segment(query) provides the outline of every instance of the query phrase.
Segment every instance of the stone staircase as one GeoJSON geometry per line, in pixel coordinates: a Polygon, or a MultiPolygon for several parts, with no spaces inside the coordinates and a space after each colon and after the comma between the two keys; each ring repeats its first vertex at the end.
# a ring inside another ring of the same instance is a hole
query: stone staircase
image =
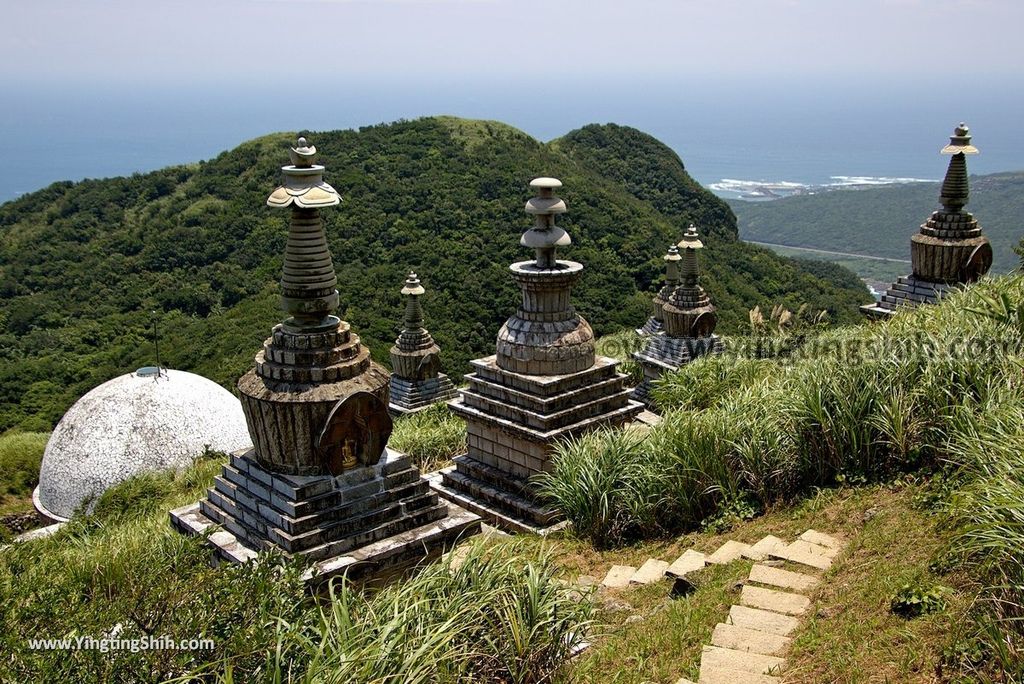
{"type": "MultiPolygon", "coordinates": [[[[791,543],[770,534],[753,545],[730,540],[709,555],[689,549],[673,562],[650,558],[638,568],[619,565],[612,566],[602,582],[602,587],[615,588],[656,582],[668,578],[686,587],[694,584],[688,579],[708,565],[729,563],[742,558],[756,561],[741,591],[738,605],[732,605],[726,620],[715,627],[710,644],[703,647],[698,684],[769,684],[783,681],[778,675],[784,671],[792,634],[801,624],[799,618],[811,608],[811,601],[805,594],[821,583],[820,571],[827,571],[846,543],[838,539],[810,528],[791,543]],[[797,569],[784,569],[782,565],[789,565],[797,569]]],[[[675,684],[695,684],[683,677],[675,684]]]]}

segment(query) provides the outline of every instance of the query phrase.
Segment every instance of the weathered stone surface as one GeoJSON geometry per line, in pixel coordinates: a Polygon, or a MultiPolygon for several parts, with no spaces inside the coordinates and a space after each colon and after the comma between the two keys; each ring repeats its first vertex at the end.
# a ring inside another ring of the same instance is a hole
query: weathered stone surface
{"type": "Polygon", "coordinates": [[[39,472],[39,483],[33,494],[36,509],[49,520],[57,522],[69,519],[81,505],[88,512],[107,489],[137,474],[159,470],[174,470],[187,467],[209,447],[223,451],[234,451],[252,444],[239,402],[231,393],[209,379],[183,371],[151,368],[121,375],[94,388],[74,403],[62,418],[48,439],[39,472]]]}
{"type": "Polygon", "coordinates": [[[759,654],[714,646],[703,646],[701,660],[701,666],[702,672],[705,667],[712,669],[729,669],[760,674],[779,674],[785,667],[785,660],[779,657],[759,654]]]}
{"type": "Polygon", "coordinates": [[[676,684],[695,684],[695,683],[688,679],[684,677],[680,677],[675,683],[676,684]]]}
{"type": "Polygon", "coordinates": [[[602,585],[609,588],[620,588],[628,586],[632,577],[636,571],[636,568],[631,566],[613,565],[609,570],[602,582],[602,585]]]}
{"type": "Polygon", "coordinates": [[[745,551],[749,551],[750,545],[732,540],[728,540],[714,552],[706,557],[706,562],[710,564],[726,564],[732,562],[741,558],[745,551]]]}
{"type": "Polygon", "coordinates": [[[748,585],[742,588],[740,600],[741,604],[749,607],[791,615],[799,615],[804,613],[810,605],[810,601],[806,596],[748,585]]]}
{"type": "Polygon", "coordinates": [[[509,520],[509,529],[547,526],[554,522],[546,516],[550,509],[537,505],[535,489],[529,478],[551,469],[550,458],[554,443],[601,427],[622,425],[633,420],[644,407],[629,398],[631,391],[624,386],[625,376],[616,372],[616,360],[595,355],[593,330],[571,305],[570,290],[583,271],[582,264],[555,259],[555,248],[570,244],[569,236],[554,224],[554,215],[566,211],[565,203],[552,194],[558,180],[541,179],[530,184],[540,193],[527,203],[527,212],[535,216],[535,226],[524,234],[521,244],[535,249],[536,260],[511,265],[512,276],[521,289],[521,306],[499,331],[495,355],[471,362],[474,372],[466,376],[469,386],[448,407],[467,422],[468,453],[455,458],[455,469],[444,471],[436,490],[441,496],[471,499],[495,513],[490,519],[499,526],[509,520]]]}
{"type": "Polygon", "coordinates": [[[780,558],[791,562],[810,566],[822,570],[826,570],[831,567],[832,561],[830,557],[812,551],[807,548],[809,546],[806,542],[798,541],[784,547],[778,548],[770,552],[769,555],[774,558],[780,558]]]}
{"type": "Polygon", "coordinates": [[[781,656],[787,651],[791,642],[790,638],[763,631],[746,628],[731,624],[719,623],[714,629],[711,642],[715,646],[741,651],[751,652],[766,655],[781,656]]]}
{"type": "Polygon", "coordinates": [[[666,574],[675,577],[683,577],[690,573],[702,570],[706,563],[706,555],[688,548],[681,556],[671,563],[665,571],[666,574]]]}
{"type": "Polygon", "coordinates": [[[630,584],[650,584],[664,579],[669,563],[655,558],[649,558],[634,574],[630,579],[630,584]]]}
{"type": "Polygon", "coordinates": [[[836,538],[812,529],[809,529],[800,535],[799,539],[804,541],[831,549],[837,551],[841,550],[844,546],[844,542],[836,538]]]}
{"type": "Polygon", "coordinates": [[[786,545],[785,541],[773,535],[768,535],[763,538],[754,544],[742,554],[744,558],[759,561],[766,559],[771,551],[775,549],[786,545]]]}
{"type": "Polygon", "coordinates": [[[939,297],[951,287],[976,281],[990,269],[993,258],[991,244],[970,212],[963,210],[969,198],[968,178],[965,154],[975,154],[978,150],[970,143],[971,137],[966,126],[961,123],[942,153],[952,155],[939,198],[944,208],[933,213],[911,239],[912,274],[898,279],[886,292],[878,303],[861,306],[862,312],[872,317],[881,318],[894,314],[899,308],[937,303],[939,297]]]}
{"type": "Polygon", "coordinates": [[[806,574],[755,564],[752,568],[749,577],[750,581],[798,591],[807,591],[818,584],[818,578],[806,574]]]}
{"type": "Polygon", "coordinates": [[[821,555],[831,559],[838,555],[840,549],[828,547],[798,539],[791,544],[790,548],[795,551],[821,555]]]}
{"type": "Polygon", "coordinates": [[[799,620],[793,617],[765,610],[739,605],[732,605],[727,622],[744,628],[763,631],[782,636],[787,636],[800,627],[799,620]]]}
{"type": "Polygon", "coordinates": [[[708,667],[702,668],[698,684],[777,684],[783,681],[780,677],[737,670],[730,668],[708,667]]]}

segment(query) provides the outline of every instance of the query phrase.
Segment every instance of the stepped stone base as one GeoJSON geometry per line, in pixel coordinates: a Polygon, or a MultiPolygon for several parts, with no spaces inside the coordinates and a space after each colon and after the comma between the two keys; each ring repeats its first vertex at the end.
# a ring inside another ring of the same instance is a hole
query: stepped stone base
{"type": "Polygon", "coordinates": [[[657,334],[663,331],[664,327],[662,321],[660,321],[651,316],[647,320],[641,328],[634,329],[639,335],[644,337],[657,334]]]}
{"type": "Polygon", "coordinates": [[[686,337],[682,338],[670,337],[664,334],[651,335],[644,349],[633,354],[634,359],[643,366],[644,380],[633,391],[633,399],[652,409],[656,408],[650,393],[654,383],[665,373],[672,372],[702,355],[709,354],[718,354],[724,352],[724,345],[718,336],[692,338],[686,337]]]}
{"type": "Polygon", "coordinates": [[[466,376],[469,385],[460,398],[448,403],[452,410],[467,421],[468,452],[454,459],[456,465],[440,472],[440,481],[433,484],[436,492],[483,515],[499,526],[515,531],[542,531],[558,522],[557,513],[538,502],[529,478],[550,469],[550,451],[557,440],[579,435],[598,427],[621,425],[634,419],[644,407],[629,398],[630,390],[624,387],[625,375],[616,372],[616,360],[599,356],[592,367],[564,375],[541,376],[516,373],[498,368],[495,355],[470,362],[475,372],[466,376]]]}
{"type": "Polygon", "coordinates": [[[299,476],[271,473],[255,462],[252,451],[232,454],[204,500],[170,513],[172,524],[184,533],[197,534],[214,524],[223,529],[209,537],[220,558],[232,562],[244,562],[260,551],[277,550],[290,557],[301,556],[316,562],[317,577],[354,571],[360,576],[425,555],[431,550],[480,531],[480,517],[441,502],[405,454],[387,449],[378,464],[352,469],[338,476],[299,476]]]}
{"type": "Polygon", "coordinates": [[[897,281],[883,294],[880,300],[874,304],[860,306],[862,313],[874,318],[884,318],[894,314],[902,307],[912,307],[924,304],[937,304],[940,298],[954,289],[958,285],[922,280],[913,275],[899,277],[897,281]]]}
{"type": "Polygon", "coordinates": [[[456,393],[453,383],[447,375],[439,373],[436,377],[424,380],[413,381],[391,374],[389,410],[394,417],[417,412],[427,408],[436,403],[448,401],[454,398],[456,393]]]}

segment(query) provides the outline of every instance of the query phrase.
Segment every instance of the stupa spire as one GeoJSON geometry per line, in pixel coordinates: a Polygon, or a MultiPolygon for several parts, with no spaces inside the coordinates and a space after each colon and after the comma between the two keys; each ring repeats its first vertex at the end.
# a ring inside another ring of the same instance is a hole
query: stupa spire
{"type": "Polygon", "coordinates": [[[665,283],[652,299],[652,314],[641,328],[635,331],[642,336],[659,333],[663,328],[663,307],[679,284],[679,263],[682,259],[675,244],[671,244],[663,259],[666,265],[665,278],[665,283]]]}
{"type": "Polygon", "coordinates": [[[537,267],[546,269],[556,267],[556,247],[571,245],[571,239],[565,230],[555,225],[555,216],[567,212],[565,201],[554,195],[554,191],[563,185],[558,179],[544,177],[531,180],[530,186],[539,193],[526,202],[525,211],[535,217],[535,225],[523,234],[520,242],[523,246],[534,248],[536,257],[535,262],[537,267]]]}
{"type": "Polygon", "coordinates": [[[942,186],[940,196],[941,203],[947,212],[952,213],[960,212],[969,200],[969,188],[966,161],[966,155],[978,154],[979,150],[971,144],[971,137],[968,126],[961,121],[950,138],[950,144],[944,147],[940,152],[945,155],[952,155],[942,186]]]}

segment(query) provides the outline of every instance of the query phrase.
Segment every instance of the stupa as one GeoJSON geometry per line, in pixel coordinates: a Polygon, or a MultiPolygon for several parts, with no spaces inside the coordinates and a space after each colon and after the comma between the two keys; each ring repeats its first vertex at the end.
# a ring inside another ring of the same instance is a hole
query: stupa
{"type": "Polygon", "coordinates": [[[941,154],[952,155],[940,192],[942,209],[934,212],[911,239],[912,274],[900,277],[881,297],[877,303],[861,306],[862,312],[871,317],[883,318],[893,314],[901,307],[936,303],[942,295],[952,288],[978,280],[990,269],[993,259],[991,244],[982,234],[981,226],[971,213],[963,210],[969,199],[969,187],[965,155],[978,154],[978,149],[972,145],[968,127],[962,122],[950,138],[950,143],[941,150],[941,154]]]}
{"type": "Polygon", "coordinates": [[[337,281],[319,210],[340,204],[338,192],[323,180],[324,167],[314,163],[316,148],[300,137],[290,154],[292,164],[282,168],[285,183],[270,195],[267,206],[290,209],[291,217],[281,284],[281,306],[290,316],[275,327],[255,359],[255,367],[240,378],[237,388],[254,448],[232,454],[204,500],[170,513],[173,524],[185,533],[200,534],[215,524],[221,528],[208,537],[221,558],[240,563],[267,549],[312,560],[309,577],[320,580],[343,573],[351,578],[378,573],[420,557],[480,528],[480,517],[440,502],[407,456],[386,447],[393,424],[388,411],[388,373],[375,363],[348,324],[334,315],[339,303],[337,281]]]}
{"type": "Polygon", "coordinates": [[[428,331],[423,327],[424,317],[420,299],[425,291],[416,274],[411,271],[401,291],[406,300],[403,328],[390,353],[392,367],[390,409],[393,415],[401,415],[421,410],[435,403],[448,400],[454,397],[454,387],[447,375],[439,372],[440,349],[428,331]]]}
{"type": "Polygon", "coordinates": [[[695,226],[691,223],[678,246],[682,251],[682,274],[680,283],[672,292],[663,306],[663,330],[649,337],[643,350],[634,353],[634,359],[643,367],[644,379],[634,391],[633,398],[654,409],[654,404],[650,395],[651,387],[664,373],[674,371],[698,357],[710,353],[719,353],[724,350],[721,340],[714,333],[717,322],[716,309],[705,291],[699,284],[699,267],[697,253],[703,246],[695,226]]]}
{"type": "Polygon", "coordinates": [[[679,262],[681,258],[675,245],[671,245],[664,259],[666,266],[665,284],[652,299],[652,313],[643,326],[637,329],[637,333],[643,336],[655,334],[663,330],[663,307],[678,284],[679,270],[679,262]]]}
{"type": "Polygon", "coordinates": [[[539,195],[526,202],[526,212],[534,217],[535,225],[523,234],[521,244],[535,251],[535,259],[511,264],[512,277],[522,291],[521,305],[498,332],[496,354],[470,362],[474,371],[466,376],[470,386],[448,405],[467,422],[468,452],[453,459],[455,464],[432,477],[432,484],[440,494],[511,531],[543,531],[558,522],[558,513],[539,502],[529,478],[550,468],[552,448],[557,440],[577,435],[598,427],[619,425],[636,417],[643,405],[629,399],[630,391],[624,386],[625,376],[616,370],[617,360],[596,356],[593,330],[570,304],[570,290],[584,270],[580,263],[556,259],[556,248],[570,245],[570,236],[554,223],[556,215],[566,212],[565,202],[553,194],[562,182],[552,178],[537,178],[530,183],[539,195]]]}

